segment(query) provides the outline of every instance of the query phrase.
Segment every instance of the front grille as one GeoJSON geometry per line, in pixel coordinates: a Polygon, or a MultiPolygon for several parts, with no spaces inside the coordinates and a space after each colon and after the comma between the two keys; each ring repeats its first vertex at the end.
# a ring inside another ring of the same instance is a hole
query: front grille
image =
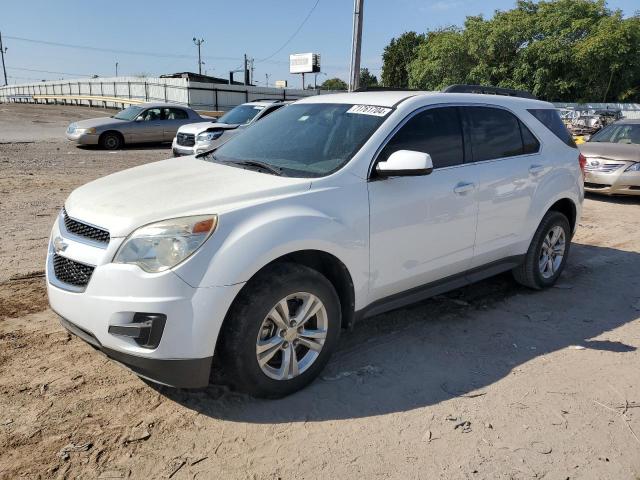
{"type": "Polygon", "coordinates": [[[57,254],[53,254],[53,267],[56,278],[60,281],[64,283],[78,287],[84,287],[88,284],[95,267],[74,261],[57,254]]]}
{"type": "Polygon", "coordinates": [[[109,243],[110,239],[110,235],[109,232],[100,228],[89,225],[73,219],[69,217],[65,209],[63,207],[63,217],[66,230],[75,235],[103,243],[109,243]]]}
{"type": "Polygon", "coordinates": [[[193,134],[179,133],[177,135],[177,141],[178,145],[182,146],[191,147],[195,145],[195,135],[193,134]]]}
{"type": "Polygon", "coordinates": [[[588,161],[585,166],[585,170],[591,172],[595,172],[610,173],[624,166],[626,163],[604,163],[596,161],[588,161]]]}

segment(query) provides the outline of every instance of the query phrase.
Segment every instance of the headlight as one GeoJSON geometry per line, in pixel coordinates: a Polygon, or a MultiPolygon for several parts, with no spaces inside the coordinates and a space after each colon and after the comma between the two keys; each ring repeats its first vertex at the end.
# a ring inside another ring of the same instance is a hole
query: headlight
{"type": "Polygon", "coordinates": [[[146,272],[153,273],[160,272],[174,267],[192,255],[213,233],[217,224],[217,215],[204,215],[200,216],[184,217],[167,220],[147,225],[136,230],[125,240],[114,257],[113,263],[136,264],[146,272]]]}
{"type": "Polygon", "coordinates": [[[630,165],[627,169],[626,167],[625,172],[640,172],[640,162],[630,165]]]}
{"type": "Polygon", "coordinates": [[[222,135],[223,132],[219,130],[219,131],[204,132],[198,135],[197,137],[197,141],[200,142],[210,142],[218,138],[222,135]]]}
{"type": "Polygon", "coordinates": [[[90,128],[76,128],[75,131],[76,133],[83,134],[95,134],[96,132],[96,128],[92,128],[94,127],[90,128]]]}

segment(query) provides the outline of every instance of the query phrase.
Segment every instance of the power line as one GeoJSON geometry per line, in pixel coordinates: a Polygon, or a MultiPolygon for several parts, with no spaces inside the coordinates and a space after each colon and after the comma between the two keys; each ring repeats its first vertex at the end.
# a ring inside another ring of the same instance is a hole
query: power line
{"type": "Polygon", "coordinates": [[[93,75],[75,73],[44,70],[31,69],[27,68],[17,67],[6,67],[10,70],[14,70],[30,72],[39,73],[45,73],[59,75],[79,76],[82,77],[90,77],[93,75]]]}
{"type": "MultiPolygon", "coordinates": [[[[161,53],[144,51],[124,50],[73,44],[48,41],[43,40],[12,36],[5,36],[5,38],[25,42],[60,47],[102,52],[144,56],[164,58],[193,59],[195,55],[168,53],[161,53]]],[[[218,60],[237,60],[237,57],[202,56],[202,57],[218,60]]]]}
{"type": "Polygon", "coordinates": [[[297,35],[308,20],[316,8],[320,1],[321,0],[317,0],[307,15],[296,30],[280,48],[270,55],[262,59],[255,61],[258,62],[262,62],[270,59],[282,51],[293,39],[297,35]]]}

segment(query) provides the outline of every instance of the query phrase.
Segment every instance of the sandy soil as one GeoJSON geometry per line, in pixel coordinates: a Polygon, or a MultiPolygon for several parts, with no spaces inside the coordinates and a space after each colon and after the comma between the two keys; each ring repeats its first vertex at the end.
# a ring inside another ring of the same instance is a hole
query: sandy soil
{"type": "MultiPolygon", "coordinates": [[[[473,479],[640,479],[640,213],[640,201],[589,197],[571,252],[570,264],[557,287],[539,293],[515,286],[508,274],[362,323],[342,336],[340,347],[321,378],[299,394],[277,401],[257,401],[214,386],[202,391],[178,391],[149,385],[63,330],[47,306],[41,272],[49,227],[64,198],[74,187],[106,173],[168,156],[167,148],[126,150],[114,154],[77,148],[61,142],[0,145],[0,219],[0,453],[0,478],[209,478],[298,479],[316,478],[473,479]]],[[[30,108],[40,116],[46,107],[1,107],[0,125],[15,108],[27,120],[30,108]]]]}

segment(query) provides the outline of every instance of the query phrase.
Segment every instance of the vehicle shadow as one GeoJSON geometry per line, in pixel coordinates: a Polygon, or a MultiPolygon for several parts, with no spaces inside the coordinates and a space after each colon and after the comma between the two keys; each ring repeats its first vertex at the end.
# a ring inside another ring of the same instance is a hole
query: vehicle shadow
{"type": "Polygon", "coordinates": [[[585,192],[585,198],[602,202],[616,204],[640,204],[640,195],[636,196],[630,195],[620,195],[612,196],[594,193],[589,192],[585,192]]]}
{"type": "Polygon", "coordinates": [[[102,149],[99,145],[76,145],[77,148],[83,150],[111,152],[125,151],[132,150],[143,150],[166,149],[171,149],[171,142],[154,142],[152,143],[126,144],[122,146],[119,150],[106,150],[102,149]]]}
{"type": "Polygon", "coordinates": [[[573,243],[570,262],[556,287],[543,291],[532,291],[516,285],[507,274],[389,313],[358,323],[353,332],[344,332],[339,348],[320,378],[300,392],[280,400],[259,400],[228,391],[225,387],[213,386],[199,391],[177,390],[155,386],[162,394],[190,409],[214,418],[253,423],[279,423],[344,419],[374,416],[432,405],[459,396],[484,394],[486,387],[508,376],[514,368],[535,358],[570,346],[604,351],[622,355],[636,350],[635,346],[613,341],[592,339],[636,319],[640,314],[631,306],[636,299],[629,296],[629,292],[640,291],[640,253],[573,243]]]}

